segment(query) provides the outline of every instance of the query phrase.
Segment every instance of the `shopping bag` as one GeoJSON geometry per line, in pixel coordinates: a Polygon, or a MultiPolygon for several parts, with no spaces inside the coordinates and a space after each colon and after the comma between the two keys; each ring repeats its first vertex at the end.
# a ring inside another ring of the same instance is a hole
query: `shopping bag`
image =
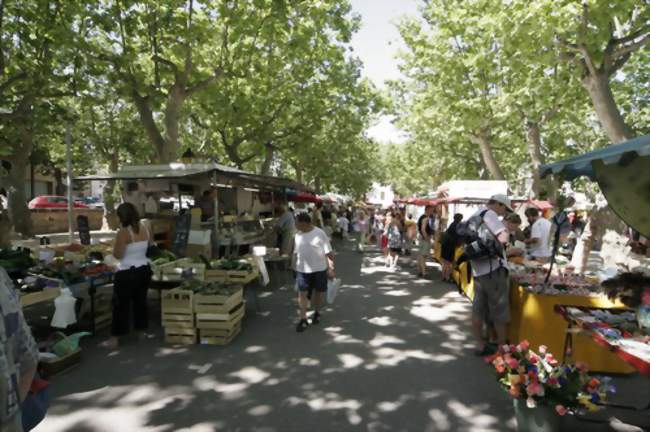
{"type": "Polygon", "coordinates": [[[341,284],[341,280],[337,278],[329,280],[328,279],[327,296],[327,301],[330,305],[331,304],[333,303],[336,297],[341,284]]]}

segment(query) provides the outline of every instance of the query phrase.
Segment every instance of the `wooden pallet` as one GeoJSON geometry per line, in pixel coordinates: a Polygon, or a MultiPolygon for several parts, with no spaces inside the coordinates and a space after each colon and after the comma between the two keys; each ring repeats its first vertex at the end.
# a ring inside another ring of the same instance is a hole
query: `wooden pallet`
{"type": "Polygon", "coordinates": [[[229,296],[205,294],[194,294],[194,313],[204,313],[213,314],[228,313],[235,307],[241,303],[243,299],[243,287],[241,287],[235,292],[229,296]]]}
{"type": "Polygon", "coordinates": [[[241,322],[228,334],[221,333],[212,329],[204,329],[200,330],[199,340],[199,344],[206,345],[226,345],[233,341],[237,337],[241,330],[241,322]]]}
{"type": "Polygon", "coordinates": [[[196,328],[201,329],[227,330],[231,330],[237,326],[241,321],[245,314],[245,304],[242,302],[226,313],[196,313],[196,328]]]}
{"type": "Polygon", "coordinates": [[[197,330],[193,329],[173,327],[165,327],[165,342],[171,344],[180,344],[187,345],[196,344],[197,338],[197,330]]]}

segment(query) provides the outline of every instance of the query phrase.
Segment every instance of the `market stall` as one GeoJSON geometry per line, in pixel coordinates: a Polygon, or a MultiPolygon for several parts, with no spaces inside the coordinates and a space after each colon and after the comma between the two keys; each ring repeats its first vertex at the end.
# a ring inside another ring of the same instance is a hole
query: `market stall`
{"type": "Polygon", "coordinates": [[[273,230],[276,222],[273,216],[274,206],[293,196],[307,195],[308,188],[288,179],[259,175],[214,163],[187,164],[172,163],[163,165],[135,166],[126,166],[116,173],[108,175],[96,175],[81,177],[76,181],[111,180],[120,182],[122,200],[134,204],[150,225],[156,243],[163,248],[170,249],[179,256],[225,256],[249,252],[250,246],[259,244],[273,246],[273,230]]]}

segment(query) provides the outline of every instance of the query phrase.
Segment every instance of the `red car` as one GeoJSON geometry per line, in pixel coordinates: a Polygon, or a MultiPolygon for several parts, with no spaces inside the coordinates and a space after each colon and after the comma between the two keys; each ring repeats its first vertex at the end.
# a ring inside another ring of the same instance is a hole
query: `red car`
{"type": "MultiPolygon", "coordinates": [[[[67,198],[62,196],[39,196],[31,200],[28,204],[28,209],[67,209],[68,205],[67,198]]],[[[74,202],[73,204],[74,208],[85,209],[90,208],[84,204],[74,202]]]]}

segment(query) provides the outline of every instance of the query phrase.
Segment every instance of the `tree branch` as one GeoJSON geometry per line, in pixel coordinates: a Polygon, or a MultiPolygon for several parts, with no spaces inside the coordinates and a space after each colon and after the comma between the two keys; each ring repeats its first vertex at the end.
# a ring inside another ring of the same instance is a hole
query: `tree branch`
{"type": "Polygon", "coordinates": [[[27,74],[23,72],[18,74],[17,74],[7,79],[4,83],[0,84],[0,95],[2,95],[5,90],[15,82],[23,79],[27,78],[27,74]]]}
{"type": "Polygon", "coordinates": [[[645,34],[642,38],[635,42],[624,45],[616,50],[614,52],[613,56],[617,59],[628,54],[630,54],[635,51],[650,43],[650,32],[645,34]]]}
{"type": "Polygon", "coordinates": [[[165,59],[158,55],[154,55],[153,57],[152,55],[152,60],[156,63],[158,63],[163,64],[167,66],[173,71],[176,81],[179,81],[180,77],[180,73],[179,72],[178,67],[176,64],[169,60],[165,59]]]}

